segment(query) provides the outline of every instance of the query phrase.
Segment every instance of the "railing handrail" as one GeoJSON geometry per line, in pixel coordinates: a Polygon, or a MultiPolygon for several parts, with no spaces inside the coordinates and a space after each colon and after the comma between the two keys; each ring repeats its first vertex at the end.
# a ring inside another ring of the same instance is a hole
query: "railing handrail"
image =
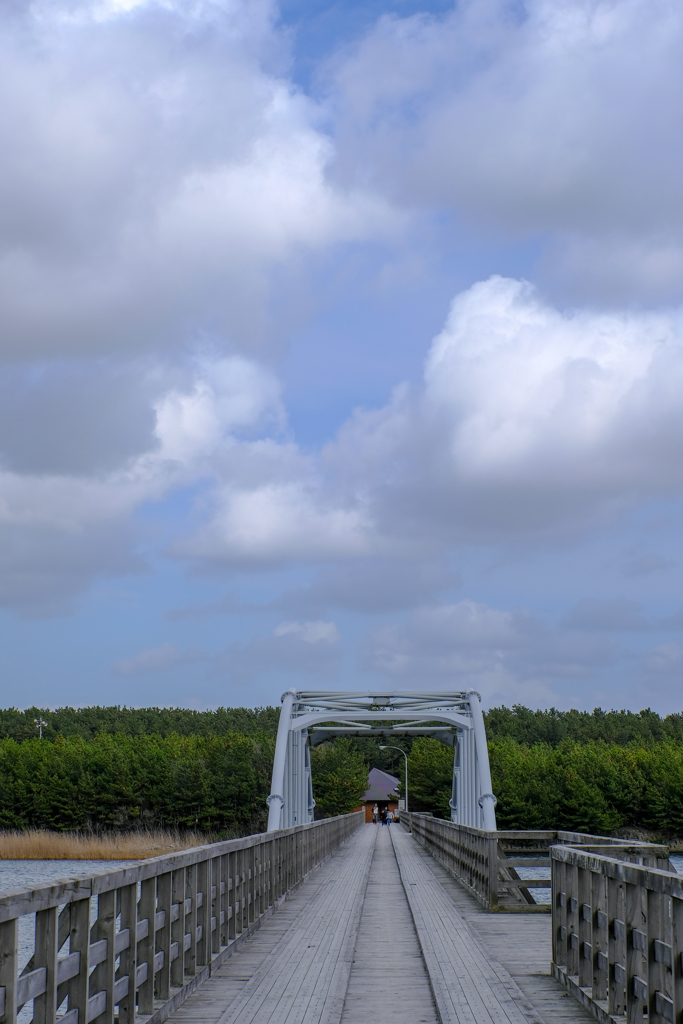
{"type": "MultiPolygon", "coordinates": [[[[486,830],[464,825],[418,811],[404,812],[417,817],[425,818],[446,826],[451,829],[491,839],[541,839],[556,840],[561,843],[573,845],[585,839],[598,840],[611,846],[634,845],[634,840],[603,836],[598,834],[584,833],[558,829],[554,830],[486,830]]],[[[638,841],[635,845],[644,846],[662,845],[638,841]]]]}
{"type": "Polygon", "coordinates": [[[329,825],[329,823],[348,815],[339,815],[271,833],[266,832],[228,840],[224,840],[133,862],[125,867],[84,876],[78,876],[59,879],[47,886],[24,886],[0,891],[0,922],[80,899],[151,878],[168,871],[179,870],[219,856],[244,850],[271,841],[275,836],[282,838],[329,825]],[[28,909],[17,909],[24,901],[28,909]]]}
{"type": "Polygon", "coordinates": [[[552,973],[567,990],[599,1019],[607,1021],[626,1016],[629,1022],[643,1019],[645,1013],[652,1024],[679,1023],[683,1009],[683,977],[681,970],[683,950],[683,880],[670,863],[666,845],[634,842],[617,847],[606,844],[558,845],[551,847],[552,889],[552,973]]]}
{"type": "Polygon", "coordinates": [[[516,859],[534,845],[541,848],[533,859],[533,866],[551,866],[550,856],[552,850],[567,849],[602,852],[610,850],[619,864],[635,850],[652,860],[668,860],[668,849],[662,845],[561,830],[501,830],[491,831],[463,825],[418,812],[400,812],[410,826],[416,839],[489,911],[507,910],[550,913],[550,903],[537,903],[532,893],[540,889],[551,889],[551,878],[522,878],[517,870],[524,862],[516,859]]]}
{"type": "MultiPolygon", "coordinates": [[[[638,885],[666,895],[683,899],[683,876],[670,870],[652,865],[635,863],[578,848],[558,845],[551,847],[550,856],[553,861],[595,872],[599,872],[605,876],[629,884],[638,885]]],[[[667,854],[667,847],[650,844],[638,844],[627,849],[635,855],[646,853],[655,855],[661,851],[662,860],[667,854]]]]}
{"type": "Polygon", "coordinates": [[[14,1024],[23,1005],[32,1001],[34,1024],[130,1024],[141,1014],[147,1024],[160,1024],[268,917],[285,898],[365,820],[363,810],[283,830],[209,844],[131,864],[123,868],[39,886],[10,890],[0,895],[0,1024],[14,1024]],[[19,962],[19,923],[27,915],[35,915],[33,952],[24,964],[19,962]],[[66,999],[69,1008],[58,1015],[66,999]]]}

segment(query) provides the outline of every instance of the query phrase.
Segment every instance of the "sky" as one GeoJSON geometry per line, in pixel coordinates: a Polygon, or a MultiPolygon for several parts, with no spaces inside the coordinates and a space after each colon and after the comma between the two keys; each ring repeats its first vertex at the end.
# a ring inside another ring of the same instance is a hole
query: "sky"
{"type": "Polygon", "coordinates": [[[284,689],[477,689],[485,706],[683,709],[683,9],[675,0],[366,0],[9,0],[0,7],[0,666],[4,707],[109,705],[213,707],[277,704],[284,689]]]}

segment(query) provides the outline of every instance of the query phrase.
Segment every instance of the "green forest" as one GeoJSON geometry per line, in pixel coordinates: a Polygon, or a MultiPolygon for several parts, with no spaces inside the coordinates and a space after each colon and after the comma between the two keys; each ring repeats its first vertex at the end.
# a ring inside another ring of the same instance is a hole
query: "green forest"
{"type": "MultiPolygon", "coordinates": [[[[148,827],[202,830],[221,837],[263,831],[279,708],[223,708],[203,713],[186,709],[93,707],[83,708],[0,710],[0,828],[105,832],[148,827]],[[44,722],[40,739],[36,720],[44,722]]],[[[661,717],[651,711],[534,711],[517,705],[491,709],[485,716],[499,828],[563,828],[605,833],[631,826],[666,835],[683,835],[683,715],[661,717]]],[[[380,751],[375,738],[350,738],[323,744],[311,752],[317,816],[339,814],[357,807],[367,784],[367,771],[374,765],[403,778],[403,758],[395,751],[380,751]]],[[[429,738],[396,739],[409,756],[410,808],[448,817],[453,750],[429,738]]]]}

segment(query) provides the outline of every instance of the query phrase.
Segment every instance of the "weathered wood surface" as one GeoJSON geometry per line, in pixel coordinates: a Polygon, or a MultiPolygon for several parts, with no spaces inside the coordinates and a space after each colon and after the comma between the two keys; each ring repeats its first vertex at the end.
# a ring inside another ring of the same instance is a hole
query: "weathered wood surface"
{"type": "Polygon", "coordinates": [[[431,872],[441,887],[445,899],[454,905],[458,915],[478,941],[506,970],[545,1024],[587,1024],[595,1019],[571,997],[550,974],[551,942],[551,921],[549,915],[503,914],[490,914],[452,877],[448,871],[416,843],[413,853],[423,861],[423,870],[431,872]]]}
{"type": "Polygon", "coordinates": [[[477,938],[453,903],[446,898],[443,888],[418,854],[412,837],[401,829],[395,829],[392,836],[401,876],[425,960],[442,1024],[542,1024],[541,1020],[510,975],[477,938]]]}
{"type": "Polygon", "coordinates": [[[210,845],[179,854],[171,854],[113,872],[0,894],[0,1024],[15,1024],[23,1004],[33,1001],[34,1024],[136,1024],[159,1024],[218,967],[306,876],[363,823],[362,811],[284,830],[210,845]],[[35,946],[26,963],[19,963],[18,926],[20,916],[35,913],[35,946]]]}
{"type": "Polygon", "coordinates": [[[377,829],[366,826],[358,831],[346,847],[345,856],[338,861],[335,875],[328,885],[319,888],[306,905],[306,910],[292,926],[275,951],[255,973],[234,1002],[219,1019],[219,1024],[335,1024],[340,1020],[356,944],[364,896],[373,855],[377,829]]]}
{"type": "Polygon", "coordinates": [[[683,889],[680,876],[659,866],[668,863],[668,858],[652,855],[652,849],[632,847],[625,853],[626,861],[614,857],[610,848],[573,849],[557,846],[552,852],[553,916],[553,975],[604,1024],[625,1014],[629,1024],[648,1018],[651,1024],[679,1024],[683,1013],[683,889]]]}
{"type": "Polygon", "coordinates": [[[300,888],[268,922],[171,1016],[174,1024],[378,1024],[391,1020],[399,1024],[434,1024],[438,1021],[474,1024],[578,1024],[592,1019],[550,975],[550,922],[549,917],[489,914],[431,857],[400,828],[365,825],[300,888]],[[416,886],[413,908],[433,936],[438,930],[443,945],[428,975],[393,852],[394,845],[412,861],[416,886]],[[457,1014],[450,1016],[436,1010],[432,990],[440,980],[453,1007],[454,993],[460,993],[457,1014]],[[342,911],[363,892],[362,908],[356,917],[357,936],[352,934],[350,915],[338,927],[342,911]],[[350,963],[347,952],[356,947],[350,963]]]}
{"type": "Polygon", "coordinates": [[[438,1017],[426,969],[401,881],[390,835],[395,826],[383,827],[377,826],[377,841],[364,901],[356,950],[341,1020],[343,1024],[378,1024],[390,1019],[393,1024],[438,1024],[438,1017]]]}

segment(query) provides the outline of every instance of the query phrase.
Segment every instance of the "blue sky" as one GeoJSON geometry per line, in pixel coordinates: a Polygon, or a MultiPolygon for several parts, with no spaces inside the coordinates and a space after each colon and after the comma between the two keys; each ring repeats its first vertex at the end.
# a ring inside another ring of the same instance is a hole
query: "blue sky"
{"type": "Polygon", "coordinates": [[[133,0],[36,0],[6,5],[0,15],[0,356],[0,665],[5,705],[250,705],[275,703],[287,687],[477,688],[486,704],[680,710],[683,666],[682,514],[683,466],[683,166],[681,136],[683,12],[669,0],[469,0],[460,4],[133,0]]]}

